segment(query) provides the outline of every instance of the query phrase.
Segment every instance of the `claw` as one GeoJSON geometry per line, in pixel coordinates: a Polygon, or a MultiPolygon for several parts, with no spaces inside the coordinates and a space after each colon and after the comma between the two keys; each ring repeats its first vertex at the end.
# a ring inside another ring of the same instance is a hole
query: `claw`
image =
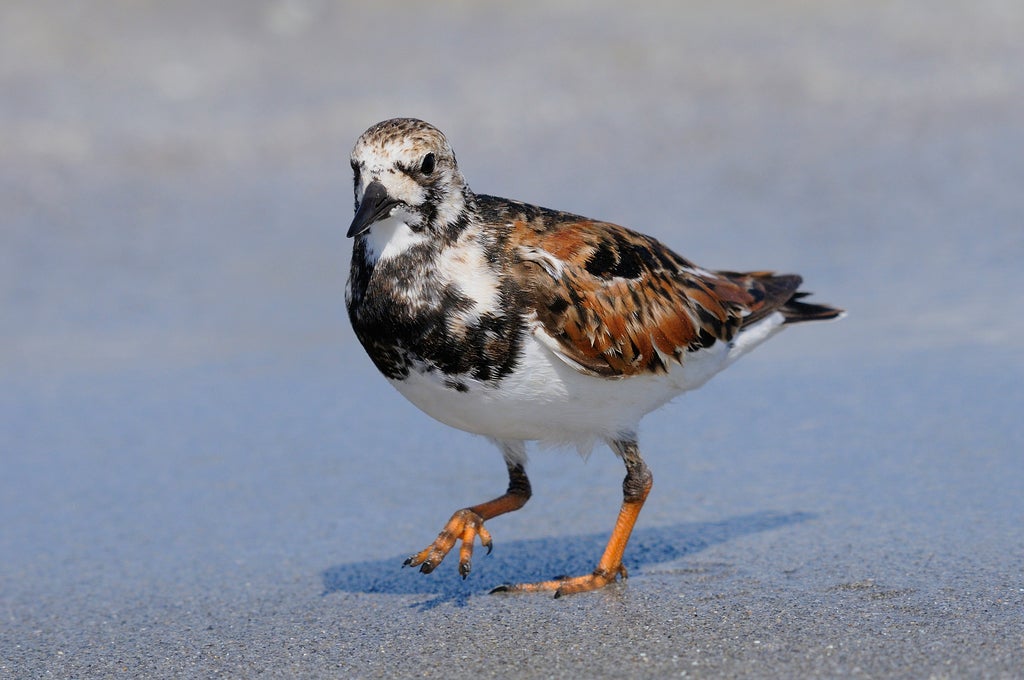
{"type": "Polygon", "coordinates": [[[502,584],[492,589],[488,594],[493,594],[505,592],[509,592],[512,588],[512,584],[506,584],[502,584]]]}
{"type": "Polygon", "coordinates": [[[455,513],[432,544],[419,553],[413,555],[404,561],[403,566],[420,567],[420,573],[429,574],[438,566],[457,543],[462,542],[459,551],[459,574],[466,579],[472,569],[471,560],[475,538],[479,538],[490,554],[492,547],[492,538],[483,525],[483,518],[474,510],[466,508],[455,513]]]}
{"type": "Polygon", "coordinates": [[[487,551],[487,555],[490,555],[492,551],[493,547],[493,542],[489,542],[483,546],[486,547],[487,551]]]}

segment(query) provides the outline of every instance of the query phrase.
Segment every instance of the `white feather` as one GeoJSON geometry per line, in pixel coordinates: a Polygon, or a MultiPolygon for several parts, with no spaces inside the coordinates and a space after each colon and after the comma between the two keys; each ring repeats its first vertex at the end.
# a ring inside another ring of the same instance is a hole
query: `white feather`
{"type": "Polygon", "coordinates": [[[488,264],[483,248],[473,233],[466,233],[456,246],[442,250],[436,262],[436,270],[444,281],[453,284],[474,304],[468,312],[470,316],[478,319],[485,311],[498,309],[498,290],[499,284],[497,275],[488,264]]]}
{"type": "Polygon", "coordinates": [[[539,329],[526,338],[517,368],[496,386],[478,381],[468,376],[447,376],[436,371],[413,370],[405,380],[391,382],[404,396],[429,415],[450,426],[499,440],[533,440],[552,445],[575,445],[585,454],[597,439],[613,439],[635,433],[641,418],[683,392],[698,388],[740,356],[782,329],[783,315],[777,312],[741,332],[732,343],[718,342],[708,348],[686,354],[682,365],[671,361],[669,373],[610,378],[589,374],[558,349],[557,343],[539,329]],[[470,387],[461,393],[444,384],[454,378],[470,387]]]}
{"type": "Polygon", "coordinates": [[[373,223],[366,235],[367,255],[371,261],[395,257],[414,246],[425,242],[428,238],[424,232],[416,232],[411,229],[401,215],[395,215],[401,211],[395,209],[391,216],[373,223]]]}

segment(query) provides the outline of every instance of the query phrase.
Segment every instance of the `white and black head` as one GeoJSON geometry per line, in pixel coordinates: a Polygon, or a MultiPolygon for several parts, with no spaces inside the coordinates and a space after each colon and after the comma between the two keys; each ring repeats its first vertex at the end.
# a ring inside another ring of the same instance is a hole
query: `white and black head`
{"type": "Polygon", "coordinates": [[[351,164],[354,175],[355,215],[347,235],[353,237],[366,234],[373,254],[379,258],[389,250],[398,253],[416,243],[447,235],[464,220],[468,189],[456,163],[454,154],[444,135],[438,129],[423,121],[410,118],[397,118],[378,123],[363,133],[357,141],[351,155],[351,164]]]}

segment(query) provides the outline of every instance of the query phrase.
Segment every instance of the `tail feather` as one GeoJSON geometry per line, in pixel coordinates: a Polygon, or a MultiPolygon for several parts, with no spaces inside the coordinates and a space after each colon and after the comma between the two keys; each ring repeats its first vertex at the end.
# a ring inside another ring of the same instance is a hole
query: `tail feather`
{"type": "Polygon", "coordinates": [[[750,314],[744,317],[742,327],[747,328],[777,311],[783,314],[783,324],[834,319],[844,315],[844,310],[830,306],[802,301],[811,293],[799,290],[803,278],[795,274],[778,275],[767,271],[741,273],[731,272],[718,272],[736,283],[745,287],[757,302],[750,314]]]}
{"type": "Polygon", "coordinates": [[[844,310],[826,305],[806,302],[800,300],[812,294],[805,291],[797,291],[780,309],[784,316],[784,324],[808,321],[828,320],[838,318],[844,314],[844,310]]]}

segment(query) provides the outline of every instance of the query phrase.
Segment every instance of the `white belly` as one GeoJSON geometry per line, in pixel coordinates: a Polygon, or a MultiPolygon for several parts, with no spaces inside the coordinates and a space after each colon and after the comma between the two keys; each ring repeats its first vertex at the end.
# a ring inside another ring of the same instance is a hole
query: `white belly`
{"type": "Polygon", "coordinates": [[[554,444],[574,444],[585,449],[597,439],[607,439],[634,434],[641,418],[681,393],[700,386],[741,354],[770,336],[782,321],[778,320],[766,319],[751,330],[770,320],[770,328],[762,328],[750,338],[757,342],[716,343],[711,348],[688,354],[683,365],[674,364],[668,374],[644,375],[615,379],[597,377],[583,373],[571,367],[531,335],[525,339],[519,367],[495,387],[466,376],[457,377],[470,389],[461,392],[445,385],[445,376],[436,371],[428,372],[411,371],[405,380],[393,380],[392,384],[407,398],[427,414],[452,427],[498,439],[536,440],[554,444]]]}

